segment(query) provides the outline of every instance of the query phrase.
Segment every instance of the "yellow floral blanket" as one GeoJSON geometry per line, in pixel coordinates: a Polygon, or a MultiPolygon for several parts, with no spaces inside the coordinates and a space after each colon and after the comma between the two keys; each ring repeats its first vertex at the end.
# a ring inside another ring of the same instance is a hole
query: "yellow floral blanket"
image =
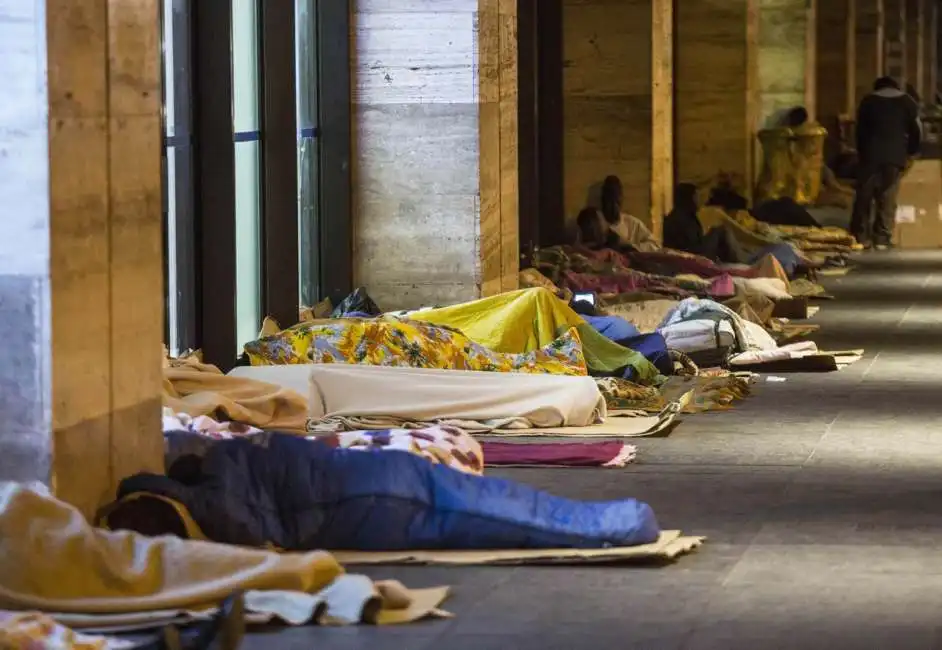
{"type": "Polygon", "coordinates": [[[379,319],[333,319],[301,323],[283,331],[246,344],[244,348],[252,365],[332,363],[443,369],[585,376],[588,372],[579,334],[574,327],[543,347],[525,353],[508,353],[496,352],[470,339],[454,329],[417,321],[383,318],[379,319]]]}

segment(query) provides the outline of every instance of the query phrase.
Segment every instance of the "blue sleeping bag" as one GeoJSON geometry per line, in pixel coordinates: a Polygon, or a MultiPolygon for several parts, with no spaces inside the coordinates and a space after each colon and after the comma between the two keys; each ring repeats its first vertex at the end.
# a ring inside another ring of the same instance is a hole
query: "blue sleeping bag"
{"type": "Polygon", "coordinates": [[[622,339],[627,339],[639,336],[640,334],[639,330],[628,320],[617,316],[603,316],[583,315],[583,317],[594,329],[609,339],[616,342],[622,339]]]}
{"type": "Polygon", "coordinates": [[[754,264],[767,255],[771,255],[776,258],[789,278],[793,278],[802,261],[795,249],[790,245],[786,243],[768,245],[753,255],[748,261],[750,264],[754,264]]]}
{"type": "Polygon", "coordinates": [[[209,540],[257,547],[269,544],[285,550],[366,550],[592,548],[635,545],[656,541],[660,531],[650,506],[633,499],[607,502],[584,502],[557,497],[511,480],[469,475],[405,452],[345,450],[291,435],[273,434],[258,441],[226,440],[214,444],[187,478],[178,480],[163,475],[141,474],[123,480],[119,488],[119,499],[132,494],[156,494],[183,504],[209,540]]]}

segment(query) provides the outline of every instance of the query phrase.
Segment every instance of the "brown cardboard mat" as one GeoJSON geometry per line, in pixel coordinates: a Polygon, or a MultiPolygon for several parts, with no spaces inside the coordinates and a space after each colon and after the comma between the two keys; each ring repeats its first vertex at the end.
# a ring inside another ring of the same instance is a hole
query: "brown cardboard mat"
{"type": "Polygon", "coordinates": [[[638,546],[589,549],[540,549],[463,551],[459,550],[431,551],[418,550],[412,551],[384,551],[374,552],[352,551],[333,551],[335,558],[344,565],[387,564],[461,565],[484,565],[569,564],[629,564],[633,562],[668,561],[693,551],[703,544],[706,538],[697,536],[683,536],[680,530],[661,531],[660,538],[654,543],[638,546]]]}

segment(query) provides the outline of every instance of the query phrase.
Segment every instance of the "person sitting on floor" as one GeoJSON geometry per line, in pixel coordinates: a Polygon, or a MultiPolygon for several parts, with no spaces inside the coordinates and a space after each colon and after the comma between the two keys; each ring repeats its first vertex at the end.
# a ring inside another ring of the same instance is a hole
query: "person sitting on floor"
{"type": "Polygon", "coordinates": [[[592,250],[598,250],[606,247],[609,240],[609,230],[608,225],[597,208],[591,207],[584,207],[577,216],[576,223],[577,228],[576,235],[576,244],[592,250]]]}
{"type": "Polygon", "coordinates": [[[675,190],[674,209],[664,218],[664,247],[700,255],[716,262],[734,262],[738,260],[730,248],[727,231],[721,227],[715,227],[705,234],[698,218],[697,189],[693,183],[679,183],[675,190]]]}
{"type": "Polygon", "coordinates": [[[736,191],[729,179],[721,179],[711,190],[706,205],[720,208],[727,212],[731,213],[743,210],[748,210],[748,200],[736,191]]]}
{"type": "Polygon", "coordinates": [[[604,180],[601,190],[601,212],[612,236],[612,248],[621,248],[628,246],[637,251],[646,252],[658,251],[661,247],[652,233],[640,220],[622,211],[623,195],[623,187],[619,178],[613,175],[608,177],[604,180]]]}

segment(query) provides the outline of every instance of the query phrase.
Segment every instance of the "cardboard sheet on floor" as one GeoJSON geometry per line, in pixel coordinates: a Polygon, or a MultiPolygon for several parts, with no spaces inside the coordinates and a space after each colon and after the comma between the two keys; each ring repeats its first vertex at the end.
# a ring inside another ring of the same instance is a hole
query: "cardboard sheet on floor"
{"type": "Polygon", "coordinates": [[[706,538],[697,536],[685,536],[678,530],[662,531],[659,539],[651,544],[628,547],[589,549],[540,549],[463,551],[459,550],[437,551],[382,551],[378,552],[338,551],[333,553],[341,563],[348,565],[361,564],[483,565],[568,564],[628,564],[661,560],[668,561],[691,552],[703,544],[706,538]]]}
{"type": "Polygon", "coordinates": [[[796,358],[755,364],[739,365],[732,366],[737,370],[742,370],[760,373],[791,373],[814,372],[831,372],[840,370],[860,360],[866,352],[862,349],[857,350],[837,351],[822,351],[817,354],[796,358]]]}

